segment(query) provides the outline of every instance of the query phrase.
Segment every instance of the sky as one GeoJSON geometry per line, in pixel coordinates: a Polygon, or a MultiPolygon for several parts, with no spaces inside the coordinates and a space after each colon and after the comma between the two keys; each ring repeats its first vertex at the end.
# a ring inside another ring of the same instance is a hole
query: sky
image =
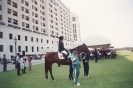
{"type": "MultiPolygon", "coordinates": [[[[116,47],[114,48],[127,47],[133,47],[133,0],[61,0],[66,6],[70,8],[71,13],[74,13],[78,15],[79,16],[80,28],[81,37],[81,41],[85,38],[92,35],[100,35],[105,37],[109,40],[110,40],[112,46],[116,47]]],[[[94,41],[96,41],[95,39],[94,41]]]]}

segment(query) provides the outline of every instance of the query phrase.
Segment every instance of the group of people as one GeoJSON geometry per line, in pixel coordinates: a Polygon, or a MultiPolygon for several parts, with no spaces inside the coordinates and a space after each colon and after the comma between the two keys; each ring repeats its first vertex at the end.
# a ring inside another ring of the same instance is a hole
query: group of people
{"type": "MultiPolygon", "coordinates": [[[[31,62],[32,58],[29,54],[29,56],[25,55],[27,56],[20,55],[18,52],[16,57],[14,57],[15,62],[15,66],[17,70],[17,74],[19,77],[20,73],[20,70],[22,70],[22,74],[26,73],[26,66],[27,68],[26,64],[26,60],[28,60],[28,65],[29,71],[31,71],[32,63],[31,62]]],[[[3,58],[0,58],[0,64],[2,65],[3,63],[3,72],[7,71],[7,61],[6,56],[4,53],[3,58]]]]}
{"type": "Polygon", "coordinates": [[[112,50],[107,50],[97,49],[99,50],[96,49],[91,51],[90,52],[90,57],[91,59],[95,59],[100,60],[102,58],[114,58],[118,55],[114,53],[116,52],[112,50]],[[97,57],[97,58],[96,59],[96,57],[97,57]]]}
{"type": "Polygon", "coordinates": [[[28,58],[27,56],[20,55],[18,52],[15,60],[16,60],[17,71],[17,75],[20,76],[21,75],[20,72],[20,67],[22,70],[22,74],[27,73],[25,72],[26,68],[26,60],[28,60],[28,65],[29,71],[31,71],[32,63],[31,62],[32,58],[29,54],[28,58]]]}

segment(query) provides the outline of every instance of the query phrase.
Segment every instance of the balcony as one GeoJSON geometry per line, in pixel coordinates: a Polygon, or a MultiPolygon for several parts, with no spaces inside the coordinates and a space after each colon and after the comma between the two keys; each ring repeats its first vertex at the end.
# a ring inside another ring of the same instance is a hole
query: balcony
{"type": "Polygon", "coordinates": [[[4,22],[0,22],[0,25],[5,25],[5,23],[4,22]]]}
{"type": "Polygon", "coordinates": [[[43,34],[41,32],[37,31],[33,31],[33,32],[39,34],[43,34]]]}
{"type": "Polygon", "coordinates": [[[9,27],[18,28],[16,29],[21,29],[21,27],[11,24],[8,24],[9,27]]]}
{"type": "Polygon", "coordinates": [[[31,29],[23,28],[21,29],[27,31],[32,32],[32,30],[31,29]]]}
{"type": "Polygon", "coordinates": [[[43,35],[48,36],[48,34],[44,33],[40,33],[43,35]]]}

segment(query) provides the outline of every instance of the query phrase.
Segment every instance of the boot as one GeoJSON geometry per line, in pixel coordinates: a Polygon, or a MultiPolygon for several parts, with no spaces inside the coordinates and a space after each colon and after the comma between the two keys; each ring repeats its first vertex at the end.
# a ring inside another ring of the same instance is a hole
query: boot
{"type": "Polygon", "coordinates": [[[22,74],[24,74],[24,69],[22,69],[22,74]]]}
{"type": "Polygon", "coordinates": [[[68,62],[67,55],[65,55],[65,62],[68,62]]]}

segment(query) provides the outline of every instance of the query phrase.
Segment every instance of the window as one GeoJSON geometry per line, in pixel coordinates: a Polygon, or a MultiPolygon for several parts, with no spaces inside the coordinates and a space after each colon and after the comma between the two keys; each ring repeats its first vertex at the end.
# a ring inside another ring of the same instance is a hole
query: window
{"type": "Polygon", "coordinates": [[[26,20],[29,21],[29,17],[27,16],[26,15],[26,20]]]}
{"type": "Polygon", "coordinates": [[[11,0],[7,0],[7,4],[11,5],[11,0]]]}
{"type": "Polygon", "coordinates": [[[1,4],[0,6],[0,10],[2,10],[1,4]]]}
{"type": "Polygon", "coordinates": [[[32,12],[32,16],[34,16],[34,12],[32,12]]]}
{"type": "Polygon", "coordinates": [[[24,3],[24,0],[21,0],[21,3],[24,3]]]}
{"type": "Polygon", "coordinates": [[[39,47],[37,47],[37,52],[39,52],[39,47]]]}
{"type": "Polygon", "coordinates": [[[43,43],[43,39],[41,39],[41,43],[43,43]]]}
{"type": "Polygon", "coordinates": [[[25,41],[27,41],[28,40],[26,35],[25,37],[25,41]]]}
{"type": "Polygon", "coordinates": [[[28,6],[28,2],[25,1],[25,5],[28,6]]]}
{"type": "Polygon", "coordinates": [[[15,11],[13,11],[13,15],[16,16],[17,16],[17,12],[15,11]]]}
{"type": "Polygon", "coordinates": [[[44,6],[42,6],[42,9],[44,9],[44,6]]]}
{"type": "Polygon", "coordinates": [[[38,31],[38,27],[36,27],[36,31],[38,31]]]}
{"type": "Polygon", "coordinates": [[[13,52],[13,45],[10,45],[10,52],[13,52]]]}
{"type": "Polygon", "coordinates": [[[32,45],[32,52],[34,52],[34,47],[32,45]]]}
{"type": "Polygon", "coordinates": [[[47,45],[49,41],[47,39],[47,45]]]}
{"type": "Polygon", "coordinates": [[[25,46],[25,51],[28,52],[28,46],[25,46]]]}
{"type": "Polygon", "coordinates": [[[45,23],[43,23],[44,28],[45,27],[45,23]]]}
{"type": "Polygon", "coordinates": [[[0,20],[2,20],[2,15],[0,15],[0,20]]]}
{"type": "Polygon", "coordinates": [[[21,38],[20,34],[19,36],[18,34],[18,40],[22,39],[21,38]]]}
{"type": "Polygon", "coordinates": [[[12,39],[12,34],[9,34],[9,39],[12,39]]]}
{"type": "Polygon", "coordinates": [[[35,13],[35,17],[38,17],[37,13],[36,15],[35,13]]]}
{"type": "Polygon", "coordinates": [[[22,17],[24,20],[24,15],[22,13],[22,17]]]}
{"type": "Polygon", "coordinates": [[[36,42],[38,42],[38,38],[36,38],[36,42]]]}
{"type": "Polygon", "coordinates": [[[37,8],[35,6],[35,11],[37,11],[37,8]]]}
{"type": "Polygon", "coordinates": [[[0,32],[0,38],[3,38],[3,32],[0,32]]]}
{"type": "Polygon", "coordinates": [[[37,6],[37,1],[35,1],[34,2],[37,6]]]}
{"type": "Polygon", "coordinates": [[[43,47],[40,48],[43,49],[43,47]]]}
{"type": "Polygon", "coordinates": [[[27,9],[24,10],[26,11],[24,12],[29,13],[29,10],[27,9]]]}
{"type": "Polygon", "coordinates": [[[12,23],[12,19],[10,18],[8,18],[8,23],[12,23]]]}
{"type": "Polygon", "coordinates": [[[25,23],[23,22],[22,21],[22,26],[25,27],[25,23]]]}
{"type": "Polygon", "coordinates": [[[21,46],[18,46],[18,52],[21,52],[21,46]]]}
{"type": "Polygon", "coordinates": [[[71,18],[73,19],[71,20],[76,21],[76,18],[74,17],[71,18]]]}
{"type": "Polygon", "coordinates": [[[3,45],[0,45],[0,52],[3,52],[3,45]]]}
{"type": "Polygon", "coordinates": [[[16,25],[18,24],[17,20],[13,19],[13,24],[17,24],[16,25]]]}
{"type": "Polygon", "coordinates": [[[17,3],[13,2],[13,7],[17,8],[17,3]]]}
{"type": "Polygon", "coordinates": [[[24,11],[24,7],[21,7],[21,10],[24,11]]]}
{"type": "Polygon", "coordinates": [[[53,40],[52,43],[53,45],[53,40]]]}
{"type": "Polygon", "coordinates": [[[31,37],[31,42],[33,42],[33,37],[31,37]]]}
{"type": "Polygon", "coordinates": [[[29,28],[29,24],[26,23],[26,28],[29,28]]]}

